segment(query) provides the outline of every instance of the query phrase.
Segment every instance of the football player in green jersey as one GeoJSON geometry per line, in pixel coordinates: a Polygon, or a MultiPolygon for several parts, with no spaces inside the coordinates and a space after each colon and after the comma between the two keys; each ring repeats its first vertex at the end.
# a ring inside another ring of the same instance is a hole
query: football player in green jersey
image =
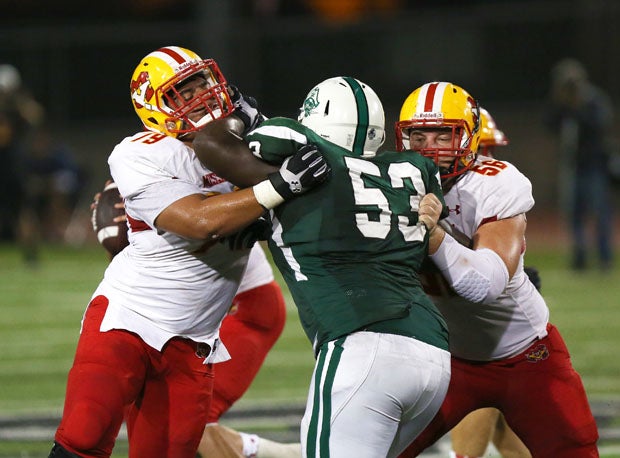
{"type": "Polygon", "coordinates": [[[351,77],[335,77],[317,84],[305,98],[298,120],[272,117],[241,139],[242,128],[233,117],[207,125],[194,141],[195,154],[216,174],[242,187],[257,182],[301,147],[320,150],[331,169],[331,178],[325,185],[306,194],[303,198],[285,203],[270,214],[274,229],[268,245],[295,301],[305,333],[313,346],[316,362],[301,428],[303,457],[394,457],[423,429],[437,411],[445,395],[450,376],[447,329],[444,320],[424,292],[417,274],[428,251],[428,237],[445,211],[437,165],[414,152],[377,152],[384,139],[384,111],[380,100],[369,86],[351,77]]]}

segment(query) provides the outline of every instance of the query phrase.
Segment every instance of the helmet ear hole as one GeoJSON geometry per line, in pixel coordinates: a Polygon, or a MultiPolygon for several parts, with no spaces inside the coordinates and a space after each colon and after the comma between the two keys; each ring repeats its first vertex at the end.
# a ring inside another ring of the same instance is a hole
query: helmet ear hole
{"type": "Polygon", "coordinates": [[[330,101],[328,100],[325,107],[324,114],[326,116],[330,115],[329,114],[330,105],[330,101]]]}

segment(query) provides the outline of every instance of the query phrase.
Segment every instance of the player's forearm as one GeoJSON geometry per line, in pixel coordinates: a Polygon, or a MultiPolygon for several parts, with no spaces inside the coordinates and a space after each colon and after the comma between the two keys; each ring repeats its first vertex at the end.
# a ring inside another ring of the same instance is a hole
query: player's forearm
{"type": "Polygon", "coordinates": [[[172,232],[185,237],[200,240],[214,240],[232,234],[255,220],[267,210],[272,209],[289,199],[295,198],[327,180],[331,170],[315,145],[308,144],[302,147],[293,155],[286,158],[279,169],[252,187],[235,192],[208,197],[198,193],[186,196],[176,201],[163,210],[155,220],[156,227],[160,230],[172,232]]]}
{"type": "Polygon", "coordinates": [[[237,192],[208,197],[197,195],[188,196],[177,201],[163,211],[158,217],[155,222],[158,229],[163,231],[172,232],[186,238],[197,240],[215,240],[233,233],[249,224],[263,214],[265,209],[258,201],[251,187],[237,192]]]}
{"type": "Polygon", "coordinates": [[[270,165],[254,157],[247,145],[239,136],[243,128],[243,123],[233,116],[211,122],[206,125],[196,136],[193,143],[193,147],[198,158],[204,165],[219,176],[242,188],[253,186],[266,178],[269,173],[276,172],[278,168],[270,165]]]}
{"type": "MultiPolygon", "coordinates": [[[[434,252],[429,252],[431,258],[455,292],[461,296],[473,302],[493,301],[505,290],[509,280],[509,272],[501,257],[491,249],[483,248],[473,250],[459,243],[444,231],[442,239],[434,252]]],[[[431,234],[432,239],[435,234],[431,234]]]]}
{"type": "Polygon", "coordinates": [[[438,224],[429,235],[429,250],[428,252],[430,256],[435,253],[441,244],[446,234],[445,230],[438,224]]]}

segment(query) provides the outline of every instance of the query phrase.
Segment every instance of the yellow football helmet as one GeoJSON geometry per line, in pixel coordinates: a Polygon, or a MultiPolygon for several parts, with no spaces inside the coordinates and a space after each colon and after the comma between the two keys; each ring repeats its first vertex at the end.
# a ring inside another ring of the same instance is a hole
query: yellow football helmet
{"type": "Polygon", "coordinates": [[[494,157],[494,150],[496,146],[504,146],[509,143],[508,139],[502,130],[498,129],[496,124],[493,118],[487,110],[481,107],[480,110],[480,117],[481,133],[479,145],[478,154],[489,157],[494,157]]]}
{"type": "Polygon", "coordinates": [[[449,156],[454,158],[453,165],[448,168],[441,168],[440,173],[442,179],[460,175],[469,169],[473,165],[480,140],[480,112],[478,104],[470,94],[460,87],[448,82],[432,82],[423,85],[415,90],[407,97],[402,106],[399,119],[395,126],[396,140],[396,146],[399,151],[410,149],[409,134],[414,129],[428,130],[433,129],[452,129],[452,145],[448,148],[427,148],[417,151],[423,155],[429,157],[439,164],[439,158],[449,156]]]}
{"type": "Polygon", "coordinates": [[[160,48],[144,57],[134,71],[130,85],[130,96],[135,110],[146,129],[174,137],[180,137],[190,132],[197,131],[208,122],[226,116],[234,111],[233,104],[227,91],[227,83],[216,62],[211,59],[204,60],[195,53],[187,49],[175,46],[169,46],[160,48]],[[204,78],[196,90],[179,92],[178,87],[194,78],[204,78]]]}

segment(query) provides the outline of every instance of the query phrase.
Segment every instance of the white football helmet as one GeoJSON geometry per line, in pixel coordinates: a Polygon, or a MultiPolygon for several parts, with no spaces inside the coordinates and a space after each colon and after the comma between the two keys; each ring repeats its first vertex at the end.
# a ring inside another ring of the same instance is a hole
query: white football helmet
{"type": "Polygon", "coordinates": [[[382,104],[378,96],[368,85],[352,77],[332,77],[318,84],[307,95],[300,110],[298,121],[311,129],[325,139],[342,147],[359,156],[366,157],[373,157],[385,139],[385,116],[382,104]]]}

